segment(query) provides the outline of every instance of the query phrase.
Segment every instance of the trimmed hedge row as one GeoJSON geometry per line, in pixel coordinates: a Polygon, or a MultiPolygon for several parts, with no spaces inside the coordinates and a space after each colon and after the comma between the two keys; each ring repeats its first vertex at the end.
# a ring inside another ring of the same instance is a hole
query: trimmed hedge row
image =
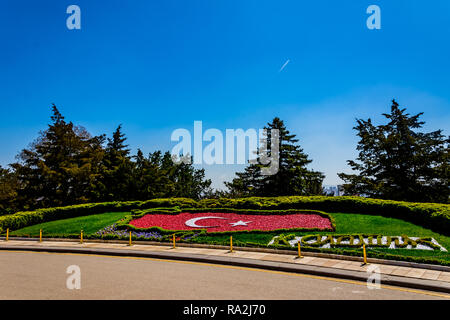
{"type": "Polygon", "coordinates": [[[129,202],[111,202],[88,204],[73,205],[71,206],[40,209],[32,211],[19,212],[10,215],[0,216],[0,232],[5,232],[6,229],[15,230],[23,228],[28,226],[45,222],[70,218],[89,215],[110,212],[130,211],[137,206],[141,202],[131,201],[129,202]]]}
{"type": "Polygon", "coordinates": [[[106,212],[129,211],[133,209],[139,209],[171,207],[188,208],[225,208],[267,210],[303,209],[318,210],[328,212],[338,212],[377,215],[401,219],[430,229],[444,235],[450,235],[450,204],[424,203],[415,203],[357,197],[336,197],[314,196],[308,197],[292,196],[290,197],[254,197],[235,199],[208,199],[199,201],[183,198],[155,199],[144,201],[114,202],[75,205],[73,206],[43,209],[25,212],[20,212],[10,215],[0,216],[0,232],[4,232],[8,228],[15,230],[31,225],[48,221],[106,212]]]}

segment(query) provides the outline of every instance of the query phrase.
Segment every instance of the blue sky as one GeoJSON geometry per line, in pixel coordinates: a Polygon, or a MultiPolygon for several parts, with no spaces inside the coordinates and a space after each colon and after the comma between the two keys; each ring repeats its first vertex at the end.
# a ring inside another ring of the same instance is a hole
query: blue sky
{"type": "MultiPolygon", "coordinates": [[[[79,0],[63,1],[39,1],[3,0],[0,12],[0,102],[2,114],[0,121],[0,165],[12,163],[18,151],[27,146],[48,123],[51,103],[55,103],[67,119],[84,126],[93,134],[110,133],[121,123],[134,153],[139,146],[147,153],[158,149],[169,150],[176,144],[170,141],[170,133],[177,128],[192,129],[194,120],[202,120],[204,128],[260,128],[277,115],[284,120],[289,129],[300,137],[300,144],[313,160],[311,167],[326,174],[325,184],[340,183],[336,173],[349,170],[345,160],[354,158],[357,139],[352,129],[356,118],[371,118],[381,122],[381,113],[389,111],[391,98],[395,98],[412,113],[425,112],[426,130],[443,129],[446,135],[450,130],[450,1],[397,0],[295,1],[206,0],[122,1],[79,0]],[[81,9],[81,30],[67,30],[66,25],[66,7],[76,3],[81,9]],[[381,30],[369,30],[366,26],[366,8],[373,3],[381,7],[381,30]],[[288,59],[288,64],[279,72],[288,59]]],[[[216,187],[220,187],[223,180],[231,180],[234,171],[243,166],[205,166],[216,187]]]]}

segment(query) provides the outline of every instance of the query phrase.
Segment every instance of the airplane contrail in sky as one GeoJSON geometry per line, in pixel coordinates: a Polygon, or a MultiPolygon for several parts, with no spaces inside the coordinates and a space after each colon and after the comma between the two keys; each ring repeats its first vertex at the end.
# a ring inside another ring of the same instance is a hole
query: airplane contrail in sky
{"type": "Polygon", "coordinates": [[[289,58],[283,65],[280,69],[279,72],[281,72],[287,65],[290,61],[289,58]]]}

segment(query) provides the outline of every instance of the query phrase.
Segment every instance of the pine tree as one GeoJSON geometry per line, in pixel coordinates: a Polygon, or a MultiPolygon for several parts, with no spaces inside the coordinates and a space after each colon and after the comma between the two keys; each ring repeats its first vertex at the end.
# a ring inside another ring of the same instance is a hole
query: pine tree
{"type": "Polygon", "coordinates": [[[52,122],[45,131],[41,132],[38,138],[31,144],[30,148],[22,150],[18,157],[18,162],[11,165],[14,170],[20,185],[18,192],[18,201],[26,208],[58,206],[89,201],[95,192],[99,176],[102,151],[103,136],[92,137],[83,127],[75,127],[72,122],[66,122],[57,107],[53,104],[51,118],[52,122]]]}
{"type": "Polygon", "coordinates": [[[13,213],[17,208],[17,202],[16,200],[17,196],[17,192],[19,188],[18,182],[15,174],[11,170],[0,167],[0,215],[13,213]]]}
{"type": "Polygon", "coordinates": [[[164,197],[170,192],[171,188],[168,184],[169,180],[165,173],[161,168],[162,158],[160,150],[149,154],[148,158],[145,158],[141,150],[139,148],[135,157],[134,155],[134,164],[132,186],[132,199],[139,200],[145,200],[164,197]]]}
{"type": "Polygon", "coordinates": [[[376,198],[411,201],[434,202],[448,202],[450,194],[449,177],[450,179],[449,146],[450,139],[442,134],[442,130],[425,133],[417,131],[425,124],[419,120],[423,113],[412,116],[406,113],[406,109],[400,109],[398,103],[393,99],[390,114],[382,114],[388,120],[387,124],[375,126],[370,119],[366,120],[357,119],[357,126],[353,128],[358,131],[359,141],[357,147],[359,154],[356,161],[351,160],[347,161],[353,170],[358,171],[358,174],[349,174],[341,173],[337,175],[347,183],[343,186],[347,194],[359,194],[376,198]]]}
{"type": "Polygon", "coordinates": [[[225,183],[231,195],[238,196],[278,196],[301,195],[322,194],[322,183],[324,176],[322,173],[310,170],[306,167],[312,162],[297,143],[296,135],[290,133],[285,126],[283,121],[276,117],[265,128],[267,131],[268,146],[270,146],[271,130],[276,129],[279,133],[279,168],[276,174],[264,176],[261,172],[260,157],[258,157],[258,163],[253,163],[246,167],[245,171],[241,173],[237,173],[237,177],[230,183],[225,183]]]}
{"type": "Polygon", "coordinates": [[[102,184],[104,189],[103,198],[105,200],[115,201],[132,199],[133,197],[130,193],[131,189],[132,179],[133,164],[129,155],[130,151],[125,143],[126,139],[125,135],[122,132],[122,127],[120,124],[113,133],[112,138],[108,138],[108,142],[105,151],[103,162],[102,184]]]}
{"type": "Polygon", "coordinates": [[[243,172],[236,172],[237,177],[230,182],[225,182],[225,186],[227,187],[227,196],[236,198],[240,197],[253,196],[263,196],[263,177],[260,171],[260,166],[256,164],[250,164],[245,168],[243,172]]]}
{"type": "Polygon", "coordinates": [[[210,187],[211,181],[205,178],[204,170],[197,170],[191,164],[177,163],[174,162],[171,154],[167,151],[163,156],[160,150],[149,154],[148,158],[145,158],[141,150],[138,150],[137,155],[133,157],[134,161],[132,199],[143,200],[166,197],[184,197],[198,199],[208,192],[210,187]]]}
{"type": "Polygon", "coordinates": [[[146,158],[139,149],[136,156],[131,157],[121,125],[117,127],[111,138],[106,139],[104,135],[92,136],[82,127],[74,126],[72,122],[67,122],[56,106],[52,105],[51,122],[46,130],[40,133],[37,139],[17,156],[18,162],[11,164],[12,171],[0,167],[0,214],[12,212],[18,210],[67,205],[79,203],[91,202],[129,200],[144,200],[170,196],[199,198],[209,191],[211,181],[205,178],[204,170],[197,170],[191,165],[174,163],[169,152],[162,155],[161,151],[155,151],[146,158]]]}
{"type": "Polygon", "coordinates": [[[165,196],[170,197],[183,197],[195,199],[200,199],[207,193],[210,191],[211,180],[205,178],[205,173],[204,169],[195,169],[192,164],[182,162],[176,163],[170,153],[166,152],[163,156],[161,162],[161,168],[163,175],[167,178],[166,183],[167,184],[166,188],[168,192],[165,196]]]}

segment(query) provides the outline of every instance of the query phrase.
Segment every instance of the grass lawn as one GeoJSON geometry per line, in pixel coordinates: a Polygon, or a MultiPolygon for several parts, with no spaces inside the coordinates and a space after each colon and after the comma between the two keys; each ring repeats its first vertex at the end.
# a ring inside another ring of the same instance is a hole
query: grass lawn
{"type": "Polygon", "coordinates": [[[11,232],[11,235],[20,236],[39,236],[39,230],[43,229],[43,236],[54,236],[66,234],[79,234],[82,229],[85,235],[92,234],[105,227],[112,224],[121,219],[130,212],[112,212],[110,213],[105,213],[66,219],[47,222],[30,226],[11,232]]]}
{"type": "MultiPolygon", "coordinates": [[[[400,236],[404,234],[411,237],[433,237],[443,246],[450,251],[450,237],[444,236],[424,228],[402,220],[371,215],[340,213],[328,213],[335,219],[336,225],[336,230],[335,234],[356,234],[360,233],[375,234],[379,234],[387,236],[400,236]]],[[[43,229],[44,236],[79,235],[81,228],[87,236],[95,233],[99,230],[116,222],[130,213],[128,212],[112,212],[54,221],[31,226],[11,232],[11,235],[22,236],[39,236],[39,229],[43,229]]],[[[377,253],[385,253],[393,255],[412,257],[424,257],[444,260],[450,263],[450,253],[438,251],[400,249],[383,249],[377,248],[368,250],[377,253]]],[[[234,245],[238,246],[249,242],[262,246],[266,246],[273,237],[280,234],[278,232],[270,232],[266,233],[237,233],[233,234],[234,245]]],[[[210,234],[194,238],[190,241],[197,243],[229,244],[229,235],[223,234],[210,234]]],[[[312,232],[284,232],[288,234],[293,233],[299,236],[310,234],[334,234],[329,231],[320,232],[314,231],[312,232]]],[[[341,251],[350,253],[358,252],[358,249],[340,249],[341,251]]]]}

